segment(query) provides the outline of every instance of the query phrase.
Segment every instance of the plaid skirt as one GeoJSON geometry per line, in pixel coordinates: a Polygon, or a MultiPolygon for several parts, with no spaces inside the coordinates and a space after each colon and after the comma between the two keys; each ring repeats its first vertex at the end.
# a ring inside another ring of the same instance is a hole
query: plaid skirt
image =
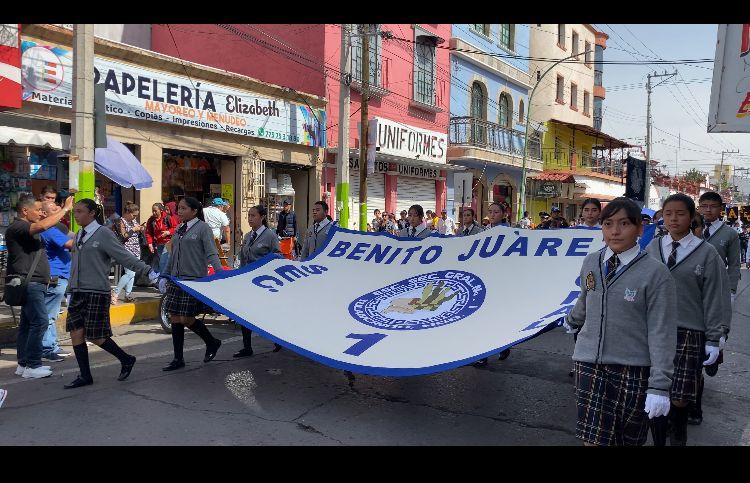
{"type": "Polygon", "coordinates": [[[105,339],[112,336],[110,321],[111,294],[84,292],[73,292],[71,298],[66,321],[66,330],[69,332],[83,328],[85,329],[85,337],[90,340],[105,339]]]}
{"type": "Polygon", "coordinates": [[[195,316],[206,311],[205,305],[201,302],[183,290],[177,285],[168,280],[163,306],[165,311],[170,314],[180,316],[195,316]]]}
{"type": "Polygon", "coordinates": [[[650,368],[643,366],[631,366],[608,364],[594,364],[574,361],[576,395],[578,416],[575,436],[587,443],[600,446],[644,445],[646,441],[648,432],[648,417],[644,410],[650,368]]]}
{"type": "Polygon", "coordinates": [[[672,400],[696,402],[699,388],[702,377],[703,365],[705,358],[705,345],[706,341],[705,332],[678,327],[676,352],[674,362],[674,373],[670,396],[672,400]]]}

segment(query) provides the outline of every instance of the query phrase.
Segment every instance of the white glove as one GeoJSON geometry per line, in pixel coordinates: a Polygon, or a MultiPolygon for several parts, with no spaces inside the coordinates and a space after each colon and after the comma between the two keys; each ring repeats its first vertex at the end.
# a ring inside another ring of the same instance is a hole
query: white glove
{"type": "Polygon", "coordinates": [[[726,342],[726,336],[721,336],[719,342],[719,350],[723,350],[725,348],[726,342]]]}
{"type": "Polygon", "coordinates": [[[720,348],[715,346],[705,345],[705,351],[709,358],[705,361],[703,363],[704,366],[708,366],[716,362],[720,352],[720,348]]]}
{"type": "Polygon", "coordinates": [[[153,284],[154,283],[159,279],[160,274],[151,270],[148,274],[149,281],[153,284]]]}
{"type": "Polygon", "coordinates": [[[160,278],[158,282],[158,288],[161,294],[166,294],[167,282],[166,278],[160,278]]]}
{"type": "Polygon", "coordinates": [[[564,320],[562,326],[562,327],[566,329],[566,333],[570,334],[574,334],[578,332],[579,330],[578,328],[574,328],[567,323],[568,322],[564,320]]]}
{"type": "Polygon", "coordinates": [[[670,409],[670,399],[666,396],[651,394],[647,394],[644,409],[650,419],[661,416],[667,416],[670,409]]]}

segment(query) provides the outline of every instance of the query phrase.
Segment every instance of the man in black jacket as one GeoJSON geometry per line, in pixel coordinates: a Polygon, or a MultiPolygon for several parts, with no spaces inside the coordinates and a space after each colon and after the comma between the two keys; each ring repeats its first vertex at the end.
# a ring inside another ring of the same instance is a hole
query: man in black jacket
{"type": "Polygon", "coordinates": [[[297,237],[297,229],[296,214],[291,211],[291,205],[286,199],[283,203],[283,209],[279,214],[276,233],[281,237],[297,237]]]}

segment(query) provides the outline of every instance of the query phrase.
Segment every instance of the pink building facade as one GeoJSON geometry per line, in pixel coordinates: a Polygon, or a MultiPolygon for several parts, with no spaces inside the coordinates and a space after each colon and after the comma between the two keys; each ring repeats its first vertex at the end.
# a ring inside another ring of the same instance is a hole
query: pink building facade
{"type": "MultiPolygon", "coordinates": [[[[379,125],[375,172],[368,176],[368,220],[375,208],[398,213],[413,204],[420,204],[425,208],[439,211],[446,206],[447,136],[450,113],[450,74],[449,51],[445,48],[451,35],[451,24],[377,24],[377,31],[385,34],[370,37],[371,94],[368,118],[379,125]]],[[[327,146],[320,177],[320,192],[330,206],[345,202],[350,206],[350,228],[358,218],[359,133],[361,97],[360,71],[362,59],[361,36],[352,35],[352,68],[350,109],[349,132],[350,200],[336,200],[336,161],[339,130],[342,122],[339,118],[341,72],[339,64],[342,26],[337,24],[247,25],[154,25],[152,29],[152,50],[251,77],[298,91],[323,97],[327,100],[327,146]]]]}

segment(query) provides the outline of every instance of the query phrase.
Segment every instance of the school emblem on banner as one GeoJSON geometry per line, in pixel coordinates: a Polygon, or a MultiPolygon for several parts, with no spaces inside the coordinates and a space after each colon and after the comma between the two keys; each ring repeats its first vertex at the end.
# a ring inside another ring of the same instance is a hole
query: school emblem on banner
{"type": "Polygon", "coordinates": [[[457,322],[476,312],[483,304],[486,291],[484,284],[480,278],[470,273],[461,271],[440,271],[417,276],[392,284],[357,298],[349,307],[350,314],[359,322],[377,328],[389,330],[415,330],[435,328],[457,322]]]}
{"type": "Polygon", "coordinates": [[[586,289],[589,291],[594,291],[596,287],[595,279],[594,275],[592,271],[591,271],[587,274],[586,279],[586,289]]]}

